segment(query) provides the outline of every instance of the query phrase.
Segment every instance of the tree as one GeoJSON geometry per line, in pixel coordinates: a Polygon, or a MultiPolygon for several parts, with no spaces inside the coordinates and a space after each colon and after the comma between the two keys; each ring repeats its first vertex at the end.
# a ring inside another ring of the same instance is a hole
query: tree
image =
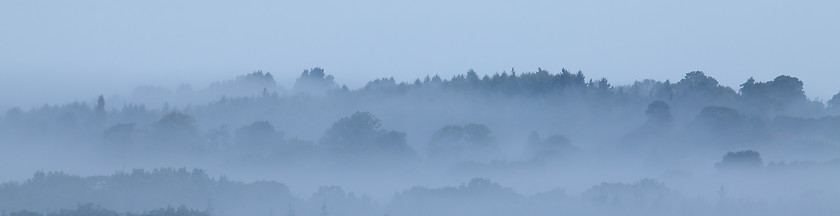
{"type": "Polygon", "coordinates": [[[573,151],[574,147],[571,146],[571,141],[567,137],[560,135],[556,135],[550,136],[541,141],[539,135],[536,131],[532,131],[528,139],[527,148],[528,156],[533,159],[539,160],[543,160],[555,158],[562,156],[568,152],[573,151]]]}
{"type": "Polygon", "coordinates": [[[683,79],[678,82],[677,85],[682,87],[684,90],[689,91],[693,90],[696,91],[708,91],[715,88],[719,85],[717,80],[711,77],[707,76],[701,71],[693,71],[686,74],[683,79]]]}
{"type": "Polygon", "coordinates": [[[763,166],[763,162],[760,155],[757,151],[749,150],[744,150],[746,151],[729,152],[723,156],[721,162],[717,163],[715,166],[720,169],[737,169],[754,168],[758,168],[763,166]]]}
{"type": "Polygon", "coordinates": [[[784,75],[776,77],[774,80],[766,82],[756,82],[752,77],[741,85],[740,94],[746,100],[745,102],[754,106],[753,108],[764,111],[770,109],[781,111],[786,109],[790,106],[796,104],[802,104],[808,101],[803,89],[803,82],[797,78],[784,75]]]}
{"type": "Polygon", "coordinates": [[[840,110],[840,92],[839,92],[833,96],[827,103],[828,108],[834,110],[840,110]]]}
{"type": "Polygon", "coordinates": [[[336,122],[326,131],[325,135],[322,139],[322,143],[333,148],[347,148],[360,145],[366,145],[375,135],[381,125],[380,120],[368,112],[357,112],[348,117],[343,118],[336,122]]]}
{"type": "Polygon", "coordinates": [[[176,208],[170,206],[165,208],[158,209],[142,214],[136,215],[130,214],[127,216],[209,216],[210,214],[205,211],[200,211],[188,208],[182,205],[176,208]]]}
{"type": "Polygon", "coordinates": [[[466,159],[468,160],[485,159],[495,153],[496,147],[495,139],[490,135],[492,133],[488,127],[482,124],[477,124],[471,123],[463,126],[457,125],[447,125],[438,130],[433,136],[429,146],[429,153],[430,157],[446,160],[455,160],[466,159]]]}
{"type": "Polygon", "coordinates": [[[718,104],[721,102],[728,102],[735,99],[737,93],[729,87],[720,86],[717,80],[709,76],[707,76],[701,71],[693,71],[686,74],[684,78],[674,85],[674,89],[673,90],[677,99],[687,101],[696,106],[707,106],[711,104],[718,104]]]}
{"type": "Polygon", "coordinates": [[[104,127],[106,120],[105,101],[103,95],[99,95],[97,101],[97,102],[94,108],[94,117],[93,115],[94,124],[98,127],[104,127]]]}
{"type": "Polygon", "coordinates": [[[596,84],[598,93],[602,96],[609,94],[611,92],[612,86],[611,86],[606,78],[601,78],[596,84]]]}
{"type": "Polygon", "coordinates": [[[249,125],[243,126],[236,130],[235,135],[235,139],[237,144],[242,146],[259,147],[265,147],[270,145],[273,143],[278,143],[283,141],[283,134],[276,131],[274,127],[269,122],[265,121],[258,121],[249,125]]]}
{"type": "MultiPolygon", "coordinates": [[[[278,85],[271,73],[260,71],[256,71],[251,73],[239,76],[232,80],[212,83],[207,90],[215,96],[213,97],[220,97],[225,96],[232,97],[253,96],[260,93],[267,96],[270,92],[274,92],[278,90],[282,90],[282,87],[278,85]]],[[[184,93],[189,93],[191,91],[189,86],[183,86],[183,88],[179,88],[179,92],[184,93]]]]}
{"type": "Polygon", "coordinates": [[[780,75],[773,80],[770,85],[773,92],[771,92],[776,95],[779,101],[786,102],[803,101],[807,99],[803,89],[805,85],[798,78],[784,75],[780,75]]]}
{"type": "Polygon", "coordinates": [[[103,138],[107,143],[114,144],[121,144],[123,145],[128,144],[132,141],[132,137],[135,131],[136,124],[132,123],[120,123],[109,128],[103,132],[103,138]]]}
{"type": "Polygon", "coordinates": [[[471,69],[467,72],[466,76],[466,80],[472,85],[476,84],[479,80],[479,78],[476,72],[472,69],[471,69]]]}
{"type": "Polygon", "coordinates": [[[182,134],[196,134],[198,130],[196,123],[194,118],[188,115],[178,112],[171,112],[163,117],[153,125],[154,129],[157,131],[165,133],[182,134]]]}
{"type": "Polygon", "coordinates": [[[206,144],[206,146],[214,148],[220,148],[225,147],[228,145],[230,138],[230,133],[227,125],[221,125],[220,127],[214,128],[209,129],[203,136],[206,144]]]}
{"type": "Polygon", "coordinates": [[[97,103],[94,110],[97,115],[104,116],[105,112],[105,100],[103,96],[104,95],[99,95],[97,101],[97,103]]]}
{"type": "Polygon", "coordinates": [[[696,117],[691,126],[700,127],[700,129],[709,130],[713,132],[725,132],[736,133],[742,129],[746,117],[736,110],[728,107],[718,106],[709,106],[702,109],[698,116],[696,117]]]}
{"type": "Polygon", "coordinates": [[[391,204],[393,211],[393,215],[530,215],[520,212],[515,212],[511,210],[510,206],[516,206],[519,204],[524,204],[526,197],[518,193],[512,189],[501,185],[485,178],[473,178],[468,181],[457,186],[450,186],[434,188],[420,186],[409,189],[396,194],[392,200],[391,204]]]}
{"type": "Polygon", "coordinates": [[[645,112],[648,120],[648,123],[656,125],[669,125],[672,120],[672,116],[670,110],[670,106],[665,102],[660,100],[656,100],[648,105],[648,107],[645,112]]]}
{"type": "Polygon", "coordinates": [[[670,145],[672,133],[672,116],[669,105],[663,101],[657,100],[650,103],[644,113],[646,114],[647,119],[645,123],[635,130],[628,133],[625,138],[628,143],[633,144],[633,149],[645,149],[649,148],[654,149],[667,147],[663,145],[670,145]]]}
{"type": "Polygon", "coordinates": [[[482,146],[488,146],[494,144],[495,140],[489,135],[493,132],[484,124],[480,124],[470,123],[471,124],[466,124],[463,128],[466,136],[465,137],[467,141],[475,145],[482,146]]]}
{"type": "Polygon", "coordinates": [[[653,90],[653,97],[660,100],[669,100],[673,99],[674,92],[673,91],[673,85],[670,80],[666,80],[666,81],[653,90]]]}
{"type": "Polygon", "coordinates": [[[696,137],[698,141],[708,141],[720,144],[737,144],[742,145],[751,142],[763,140],[768,137],[766,124],[760,118],[754,117],[748,117],[742,114],[738,111],[732,108],[720,106],[709,106],[702,109],[700,113],[689,125],[690,133],[696,137]]]}
{"type": "Polygon", "coordinates": [[[118,212],[111,211],[89,203],[90,204],[86,204],[78,205],[75,210],[63,210],[58,213],[53,214],[49,214],[49,216],[119,216],[118,212]]]}
{"type": "Polygon", "coordinates": [[[152,138],[162,143],[173,144],[180,146],[186,146],[196,144],[199,132],[198,127],[193,117],[179,112],[171,112],[163,117],[152,125],[152,138]]]}
{"type": "Polygon", "coordinates": [[[43,214],[36,212],[35,212],[24,210],[20,211],[12,212],[8,215],[11,216],[43,216],[43,214]]]}
{"type": "Polygon", "coordinates": [[[391,78],[383,78],[374,80],[367,83],[364,88],[366,90],[373,90],[386,91],[390,89],[392,89],[398,85],[396,81],[393,77],[389,77],[391,78]]]}
{"type": "Polygon", "coordinates": [[[297,78],[293,88],[297,91],[305,92],[317,95],[324,95],[327,91],[338,88],[338,85],[334,81],[334,77],[331,75],[326,75],[323,69],[319,67],[315,67],[310,70],[304,70],[299,78],[297,78]]]}
{"type": "Polygon", "coordinates": [[[434,158],[441,159],[446,159],[454,157],[463,153],[465,147],[460,143],[463,138],[464,134],[463,127],[456,125],[447,125],[438,130],[433,136],[431,141],[429,144],[429,155],[434,158]]]}
{"type": "Polygon", "coordinates": [[[679,194],[669,188],[663,183],[654,179],[643,179],[632,184],[618,183],[604,183],[592,187],[581,194],[581,198],[585,201],[602,208],[613,207],[620,207],[625,214],[630,215],[650,215],[649,210],[653,208],[659,208],[670,205],[676,205],[681,198],[679,194]]]}
{"type": "Polygon", "coordinates": [[[396,131],[391,131],[380,129],[381,125],[380,120],[368,112],[357,112],[352,115],[341,119],[334,123],[325,133],[320,142],[322,146],[331,152],[346,156],[357,156],[365,154],[379,154],[402,155],[413,154],[413,152],[406,142],[405,133],[396,131]]]}
{"type": "Polygon", "coordinates": [[[696,120],[701,121],[708,126],[712,128],[729,128],[737,125],[736,123],[744,118],[738,111],[732,108],[720,106],[709,106],[702,109],[696,120]]]}

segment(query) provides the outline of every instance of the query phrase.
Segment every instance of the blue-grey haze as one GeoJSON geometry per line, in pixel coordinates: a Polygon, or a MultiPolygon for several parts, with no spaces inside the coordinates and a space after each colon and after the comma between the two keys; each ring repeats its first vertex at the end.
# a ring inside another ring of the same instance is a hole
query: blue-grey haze
{"type": "Polygon", "coordinates": [[[840,60],[840,26],[840,2],[807,0],[685,1],[657,0],[629,1],[511,1],[489,0],[450,1],[437,0],[414,1],[361,0],[357,1],[47,1],[3,0],[0,4],[0,108],[62,103],[74,100],[92,101],[98,94],[126,94],[136,86],[154,84],[171,88],[184,82],[200,89],[211,82],[256,70],[272,72],[284,86],[290,86],[303,69],[319,66],[327,69],[338,81],[355,88],[377,77],[392,76],[401,81],[437,74],[447,77],[473,69],[484,75],[508,70],[514,67],[521,71],[533,71],[540,67],[556,72],[563,68],[583,71],[591,78],[607,77],[614,84],[628,84],[637,79],[646,78],[678,80],[688,71],[701,70],[720,80],[722,84],[735,87],[753,76],[758,80],[769,80],[782,73],[803,79],[809,97],[827,100],[839,90],[837,64],[840,60]]]}

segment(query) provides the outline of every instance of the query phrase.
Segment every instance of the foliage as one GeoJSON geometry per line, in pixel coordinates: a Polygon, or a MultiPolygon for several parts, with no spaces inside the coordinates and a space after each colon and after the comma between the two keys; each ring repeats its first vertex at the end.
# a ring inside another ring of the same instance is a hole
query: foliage
{"type": "Polygon", "coordinates": [[[334,81],[334,77],[331,75],[327,75],[322,68],[316,67],[309,70],[304,70],[301,74],[299,78],[295,81],[294,88],[297,91],[310,93],[316,95],[322,95],[328,91],[339,87],[334,81]]]}
{"type": "MultiPolygon", "coordinates": [[[[210,216],[208,212],[189,209],[184,206],[180,206],[176,208],[168,207],[154,210],[143,213],[120,213],[99,207],[89,203],[78,205],[75,209],[69,210],[64,209],[58,212],[50,213],[46,214],[46,216],[210,216]]],[[[24,210],[10,213],[10,216],[43,216],[44,214],[24,210]]]]}
{"type": "Polygon", "coordinates": [[[746,151],[729,152],[723,156],[722,160],[714,166],[720,169],[737,169],[754,168],[758,168],[763,166],[763,162],[759,153],[755,151],[751,150],[744,150],[746,151]]]}
{"type": "Polygon", "coordinates": [[[672,121],[672,116],[670,110],[670,106],[662,100],[657,100],[649,104],[645,112],[649,123],[659,125],[669,125],[672,121]]]}
{"type": "Polygon", "coordinates": [[[350,116],[341,119],[334,123],[325,133],[319,142],[326,150],[343,156],[364,155],[368,156],[372,155],[403,156],[412,155],[413,151],[406,145],[405,133],[380,129],[381,125],[380,121],[372,114],[368,112],[356,112],[350,116]]]}
{"type": "Polygon", "coordinates": [[[553,135],[548,137],[544,139],[540,139],[539,133],[532,131],[527,141],[528,149],[528,157],[532,159],[539,160],[555,159],[563,156],[568,154],[576,149],[571,145],[571,141],[566,137],[561,135],[553,135]]]}
{"type": "Polygon", "coordinates": [[[470,123],[463,126],[457,125],[447,125],[438,130],[433,136],[429,146],[429,156],[437,160],[485,160],[488,155],[494,154],[497,148],[495,139],[491,136],[491,132],[487,125],[470,123]]]}
{"type": "MultiPolygon", "coordinates": [[[[82,177],[54,172],[47,173],[39,172],[23,183],[7,183],[0,185],[0,209],[43,209],[47,207],[69,208],[79,203],[94,203],[108,208],[125,209],[127,204],[134,208],[151,209],[176,203],[194,207],[205,206],[209,203],[239,203],[235,205],[241,208],[265,205],[269,203],[289,202],[294,199],[286,185],[275,182],[262,182],[246,183],[230,181],[223,177],[214,179],[209,177],[204,170],[197,169],[193,170],[165,168],[148,171],[137,169],[127,172],[120,172],[107,176],[98,176],[82,177]],[[257,200],[245,203],[239,201],[245,198],[257,200]]],[[[168,208],[140,215],[202,215],[182,208],[168,208]]],[[[111,215],[98,206],[82,205],[75,210],[60,213],[64,215],[77,215],[82,212],[111,215]]],[[[231,211],[244,209],[226,209],[231,211]]]]}

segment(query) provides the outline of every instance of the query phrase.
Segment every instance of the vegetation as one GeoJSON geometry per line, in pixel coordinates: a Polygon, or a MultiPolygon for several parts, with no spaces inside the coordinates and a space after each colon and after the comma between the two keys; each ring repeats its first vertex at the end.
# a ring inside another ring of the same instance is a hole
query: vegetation
{"type": "MultiPolygon", "coordinates": [[[[594,79],[562,69],[558,74],[539,68],[534,72],[506,72],[483,75],[473,71],[447,78],[429,76],[409,82],[398,82],[392,77],[373,80],[355,90],[340,84],[321,67],[304,71],[289,90],[276,82],[272,74],[259,71],[216,83],[202,90],[183,86],[172,92],[143,86],[134,95],[149,103],[114,103],[103,95],[89,101],[6,111],[0,118],[0,156],[4,162],[60,167],[38,161],[47,158],[57,163],[80,163],[78,170],[100,173],[126,167],[207,167],[248,176],[248,182],[210,176],[204,169],[137,169],[106,175],[78,176],[60,172],[38,172],[26,181],[12,181],[0,184],[0,209],[6,215],[264,215],[285,212],[291,215],[560,215],[683,215],[687,213],[734,215],[742,210],[725,208],[725,196],[718,197],[720,213],[702,202],[691,201],[663,182],[676,182],[674,188],[697,184],[701,195],[722,188],[768,190],[764,186],[805,179],[840,180],[824,173],[836,172],[840,150],[840,94],[825,103],[806,97],[801,80],[784,74],[764,83],[750,78],[736,90],[699,71],[688,72],[680,81],[641,80],[628,85],[611,84],[606,78],[594,79]],[[331,185],[335,182],[397,194],[378,200],[331,185]],[[489,179],[537,191],[526,195],[489,179]],[[292,194],[291,181],[303,187],[300,191],[315,190],[311,195],[292,194]],[[579,195],[551,188],[574,184],[579,195]],[[809,161],[771,161],[781,155],[809,161]],[[600,183],[645,179],[634,183],[600,183]],[[472,179],[459,186],[442,185],[472,179]],[[437,186],[411,186],[433,181],[437,186]],[[743,186],[756,182],[771,182],[752,187],[743,186]],[[175,94],[158,98],[160,92],[175,94]],[[785,176],[805,176],[793,180],[785,176]],[[707,167],[713,174],[701,173],[707,167]]],[[[803,197],[805,201],[832,202],[833,197],[803,197]]],[[[816,208],[831,210],[833,205],[816,204],[816,208]]],[[[827,182],[817,182],[814,187],[826,187],[827,182]]]]}

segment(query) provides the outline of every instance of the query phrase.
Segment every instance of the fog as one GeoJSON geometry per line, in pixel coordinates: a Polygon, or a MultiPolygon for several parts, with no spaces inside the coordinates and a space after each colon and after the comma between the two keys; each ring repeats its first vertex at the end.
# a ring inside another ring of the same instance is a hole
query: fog
{"type": "Polygon", "coordinates": [[[809,98],[828,99],[836,93],[837,65],[840,31],[835,26],[840,17],[840,2],[815,0],[677,1],[662,0],[624,1],[605,0],[589,1],[492,1],[474,0],[452,1],[436,0],[409,2],[378,0],[338,1],[334,0],[288,1],[121,1],[84,0],[68,2],[9,0],[0,3],[0,108],[37,107],[44,104],[89,100],[96,95],[128,95],[136,86],[153,85],[173,88],[185,82],[197,88],[247,72],[258,70],[272,72],[284,86],[291,86],[302,68],[322,66],[351,88],[360,88],[369,80],[387,76],[403,81],[434,74],[450,77],[472,68],[482,74],[500,73],[512,67],[533,70],[538,67],[557,69],[584,70],[592,77],[609,77],[612,83],[626,85],[640,79],[679,80],[686,71],[703,70],[728,86],[737,86],[750,77],[768,81],[780,73],[795,76],[806,82],[809,98]]]}
{"type": "Polygon", "coordinates": [[[748,79],[738,86],[725,86],[702,71],[693,71],[676,80],[641,79],[628,85],[613,85],[607,78],[589,77],[584,72],[561,69],[511,70],[484,75],[472,70],[452,77],[429,76],[402,83],[391,77],[372,80],[360,88],[349,88],[324,68],[310,68],[299,72],[292,85],[284,85],[270,72],[256,71],[216,81],[206,86],[138,86],[129,94],[93,95],[87,100],[29,108],[8,108],[0,117],[0,209],[4,215],[521,215],[835,215],[839,213],[840,189],[836,185],[840,168],[840,92],[827,102],[806,97],[805,83],[793,76],[779,75],[769,80],[748,79]]]}
{"type": "Polygon", "coordinates": [[[409,2],[379,0],[243,1],[26,1],[0,1],[0,216],[193,216],[284,215],[289,216],[426,215],[840,215],[840,89],[838,79],[840,1],[666,1],[550,1],[436,0],[409,2]]]}

